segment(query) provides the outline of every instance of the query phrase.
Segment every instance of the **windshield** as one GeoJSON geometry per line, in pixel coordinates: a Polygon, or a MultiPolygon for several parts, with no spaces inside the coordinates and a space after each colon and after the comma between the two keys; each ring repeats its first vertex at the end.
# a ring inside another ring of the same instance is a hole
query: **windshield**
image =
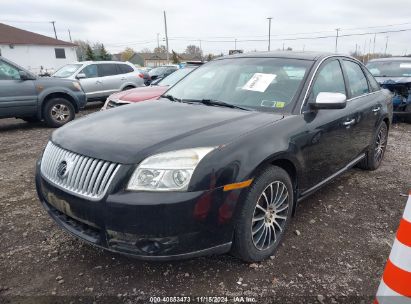
{"type": "Polygon", "coordinates": [[[237,58],[235,59],[226,59],[213,61],[195,70],[169,90],[168,89],[167,94],[183,101],[217,100],[234,105],[264,111],[286,111],[291,112],[295,95],[311,65],[313,61],[281,58],[237,58]]]}
{"type": "Polygon", "coordinates": [[[172,86],[196,68],[184,68],[179,70],[178,70],[160,81],[160,82],[157,83],[157,85],[162,86],[172,86]]]}
{"type": "Polygon", "coordinates": [[[55,72],[55,73],[51,76],[61,78],[66,78],[71,76],[83,65],[81,64],[69,64],[64,66],[55,72]]]}
{"type": "Polygon", "coordinates": [[[387,77],[411,77],[411,61],[379,61],[375,62],[371,62],[367,64],[367,67],[374,76],[387,77]]]}
{"type": "Polygon", "coordinates": [[[167,68],[168,67],[157,67],[159,68],[155,68],[149,71],[149,74],[150,76],[159,75],[163,74],[167,68]]]}

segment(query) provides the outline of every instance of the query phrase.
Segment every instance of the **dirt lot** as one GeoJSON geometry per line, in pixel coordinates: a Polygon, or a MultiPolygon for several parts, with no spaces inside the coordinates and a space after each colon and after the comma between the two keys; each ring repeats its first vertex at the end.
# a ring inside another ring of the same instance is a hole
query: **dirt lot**
{"type": "MultiPolygon", "coordinates": [[[[387,257],[407,199],[406,195],[411,187],[411,125],[403,124],[394,125],[391,129],[388,148],[382,168],[374,172],[366,172],[356,169],[351,170],[312,196],[301,204],[282,245],[273,258],[258,264],[245,264],[228,255],[167,263],[143,262],[93,248],[70,236],[59,228],[47,215],[39,203],[35,192],[34,181],[34,164],[52,131],[39,124],[30,124],[14,119],[2,119],[0,126],[0,302],[11,303],[94,303],[151,303],[149,296],[226,296],[232,300],[234,296],[247,296],[255,299],[256,303],[265,303],[270,298],[292,303],[300,302],[325,303],[370,303],[377,289],[387,257]]],[[[82,115],[95,111],[100,104],[90,105],[82,115]]],[[[191,302],[208,302],[205,300],[192,298],[191,302]]]]}

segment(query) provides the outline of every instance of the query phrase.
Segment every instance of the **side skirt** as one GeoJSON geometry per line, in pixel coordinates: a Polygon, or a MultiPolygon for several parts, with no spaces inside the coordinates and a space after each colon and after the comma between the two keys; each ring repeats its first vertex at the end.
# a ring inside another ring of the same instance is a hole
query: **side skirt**
{"type": "Polygon", "coordinates": [[[338,171],[322,181],[316,185],[301,193],[298,199],[297,200],[298,203],[312,194],[317,190],[325,185],[343,173],[347,171],[357,164],[359,162],[366,156],[365,153],[363,153],[357,157],[349,163],[344,167],[338,171]]]}

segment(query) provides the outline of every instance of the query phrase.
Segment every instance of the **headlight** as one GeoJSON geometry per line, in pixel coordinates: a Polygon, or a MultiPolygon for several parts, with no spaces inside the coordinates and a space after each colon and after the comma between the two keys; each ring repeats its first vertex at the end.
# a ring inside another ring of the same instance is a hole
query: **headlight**
{"type": "Polygon", "coordinates": [[[148,157],[138,166],[131,177],[126,190],[155,191],[186,191],[194,171],[201,159],[214,149],[214,147],[203,147],[199,148],[187,149],[163,153],[148,157]]]}
{"type": "Polygon", "coordinates": [[[79,91],[83,90],[82,89],[80,83],[78,82],[73,81],[72,83],[74,87],[75,88],[79,91]]]}

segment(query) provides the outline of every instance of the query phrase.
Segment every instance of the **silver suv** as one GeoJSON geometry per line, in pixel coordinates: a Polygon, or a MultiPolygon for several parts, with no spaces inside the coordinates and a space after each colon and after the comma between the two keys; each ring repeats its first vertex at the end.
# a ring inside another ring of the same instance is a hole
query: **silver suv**
{"type": "Polygon", "coordinates": [[[87,101],[100,100],[104,101],[109,95],[116,92],[133,88],[144,86],[143,74],[132,64],[128,62],[104,61],[87,61],[85,62],[79,62],[65,65],[55,72],[52,76],[53,77],[70,79],[79,81],[87,97],[87,101]]]}

